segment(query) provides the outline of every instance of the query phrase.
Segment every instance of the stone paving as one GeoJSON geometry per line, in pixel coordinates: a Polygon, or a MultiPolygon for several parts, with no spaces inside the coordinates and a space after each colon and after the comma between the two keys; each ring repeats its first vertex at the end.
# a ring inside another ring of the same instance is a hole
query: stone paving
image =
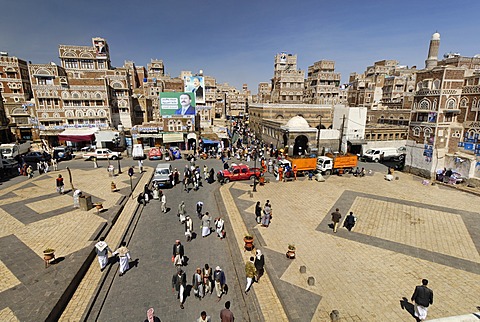
{"type": "MultiPolygon", "coordinates": [[[[434,305],[429,309],[429,318],[434,318],[471,313],[479,305],[478,298],[480,291],[480,240],[478,232],[480,227],[480,206],[478,197],[473,195],[438,186],[424,186],[419,179],[403,173],[396,174],[400,179],[391,182],[383,180],[383,174],[376,174],[362,178],[348,176],[333,176],[323,183],[302,179],[294,182],[280,183],[274,181],[258,188],[258,192],[251,198],[248,184],[239,182],[229,184],[229,191],[234,198],[248,229],[254,231],[259,246],[263,249],[267,259],[267,270],[290,321],[329,321],[329,313],[335,309],[339,311],[343,321],[410,321],[414,320],[401,303],[403,297],[410,298],[414,288],[424,278],[428,278],[435,293],[434,305]],[[329,227],[330,214],[337,206],[344,217],[352,210],[359,219],[352,233],[341,227],[336,235],[329,227]],[[272,202],[273,219],[269,229],[257,226],[254,218],[254,207],[257,200],[264,203],[267,198],[272,202]],[[297,259],[290,261],[284,256],[288,245],[292,243],[297,246],[297,259]],[[310,276],[315,278],[315,286],[308,285],[307,280],[310,276]],[[306,265],[307,272],[303,274],[299,272],[300,265],[306,265]]],[[[260,302],[263,296],[256,294],[260,302]]]]}
{"type": "MultiPolygon", "coordinates": [[[[93,202],[101,202],[105,210],[99,214],[93,209],[87,212],[73,207],[72,189],[67,171],[63,170],[51,172],[29,179],[25,177],[17,177],[18,184],[4,185],[0,191],[0,247],[2,251],[0,255],[0,321],[37,321],[49,319],[68,287],[86,259],[91,252],[94,239],[122,207],[121,203],[130,191],[130,182],[127,174],[122,174],[113,178],[109,177],[104,167],[96,169],[71,169],[74,187],[91,196],[93,202]],[[57,259],[46,270],[43,259],[43,250],[47,248],[53,248],[57,259]],[[59,195],[55,190],[55,178],[61,173],[65,181],[65,194],[59,195]],[[117,184],[118,191],[112,193],[110,184],[113,180],[117,184]]],[[[135,174],[135,182],[138,181],[139,174],[135,174]]]]}

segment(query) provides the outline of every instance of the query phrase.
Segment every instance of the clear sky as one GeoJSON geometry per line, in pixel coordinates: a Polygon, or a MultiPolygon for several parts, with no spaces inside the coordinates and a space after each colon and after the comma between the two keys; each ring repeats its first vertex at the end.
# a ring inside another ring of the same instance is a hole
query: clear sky
{"type": "Polygon", "coordinates": [[[234,1],[230,0],[180,1],[172,0],[140,1],[44,0],[0,0],[0,50],[33,63],[58,62],[58,44],[92,46],[91,37],[104,37],[108,42],[113,66],[122,66],[125,60],[133,60],[137,66],[146,66],[152,58],[164,60],[166,73],[177,77],[182,69],[197,72],[202,68],[205,74],[216,78],[219,83],[227,82],[240,89],[244,82],[256,94],[258,82],[269,81],[273,75],[274,55],[283,51],[298,55],[298,67],[306,71],[308,66],[321,59],[336,60],[336,71],[341,73],[343,82],[347,82],[350,72],[362,72],[377,60],[394,59],[405,65],[423,68],[431,35],[437,30],[441,35],[439,59],[445,52],[458,52],[465,56],[480,54],[480,0],[447,1],[397,0],[346,0],[342,1],[304,0],[295,1],[277,0],[234,1]]]}

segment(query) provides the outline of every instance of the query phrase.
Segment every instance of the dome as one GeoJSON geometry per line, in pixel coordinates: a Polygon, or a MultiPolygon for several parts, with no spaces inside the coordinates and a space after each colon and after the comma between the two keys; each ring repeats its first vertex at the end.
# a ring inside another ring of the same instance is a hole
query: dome
{"type": "Polygon", "coordinates": [[[437,32],[435,32],[432,36],[431,40],[440,40],[440,34],[437,32]]]}
{"type": "Polygon", "coordinates": [[[286,127],[290,129],[309,129],[310,127],[308,123],[303,117],[299,116],[294,116],[287,122],[286,127]]]}

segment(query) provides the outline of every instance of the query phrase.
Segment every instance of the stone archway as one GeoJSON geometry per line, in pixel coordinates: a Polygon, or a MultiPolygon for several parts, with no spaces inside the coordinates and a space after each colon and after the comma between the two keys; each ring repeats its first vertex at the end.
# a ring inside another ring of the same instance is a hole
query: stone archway
{"type": "Polygon", "coordinates": [[[293,155],[296,156],[300,155],[304,155],[307,153],[308,145],[308,140],[307,136],[303,135],[300,135],[295,138],[295,142],[293,148],[293,155]]]}

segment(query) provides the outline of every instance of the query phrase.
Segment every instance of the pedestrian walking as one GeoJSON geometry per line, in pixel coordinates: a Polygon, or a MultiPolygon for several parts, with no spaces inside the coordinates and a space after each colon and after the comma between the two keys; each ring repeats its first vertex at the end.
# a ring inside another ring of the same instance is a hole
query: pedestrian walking
{"type": "Polygon", "coordinates": [[[142,173],[143,171],[143,160],[138,160],[138,164],[139,172],[142,173]]]}
{"type": "Polygon", "coordinates": [[[249,261],[245,264],[246,283],[245,294],[247,295],[253,283],[253,281],[256,275],[256,270],[254,264],[255,257],[250,257],[249,261]]]}
{"type": "Polygon", "coordinates": [[[422,279],[422,285],[416,287],[411,299],[415,304],[415,310],[414,314],[418,321],[425,321],[427,314],[429,305],[433,303],[433,291],[427,287],[428,283],[428,279],[422,279]]]}
{"type": "Polygon", "coordinates": [[[95,248],[100,266],[101,271],[103,271],[108,263],[108,252],[112,253],[112,251],[109,247],[107,243],[105,241],[105,237],[101,237],[99,242],[95,243],[95,248]]]}
{"type": "Polygon", "coordinates": [[[165,213],[167,212],[166,201],[166,195],[162,192],[164,191],[160,191],[161,208],[161,210],[164,214],[165,213]]]}
{"type": "Polygon", "coordinates": [[[157,200],[161,200],[160,197],[161,190],[159,190],[158,184],[154,183],[152,188],[152,192],[153,196],[152,199],[157,200]]]}
{"type": "Polygon", "coordinates": [[[262,209],[260,201],[257,201],[255,209],[256,222],[259,224],[261,223],[262,213],[262,209]]]}
{"type": "Polygon", "coordinates": [[[37,164],[37,168],[39,175],[43,174],[44,172],[44,168],[42,160],[41,162],[40,160],[37,164]]]}
{"type": "Polygon", "coordinates": [[[214,222],[217,235],[221,240],[225,237],[224,222],[224,221],[221,217],[217,217],[214,222]]]}
{"type": "Polygon", "coordinates": [[[49,169],[49,166],[47,162],[46,161],[42,161],[44,172],[44,173],[48,173],[49,169]]]}
{"type": "Polygon", "coordinates": [[[270,223],[271,217],[271,209],[268,199],[263,210],[263,214],[262,218],[261,223],[263,227],[268,227],[270,223]]]}
{"type": "Polygon", "coordinates": [[[225,308],[220,311],[220,316],[221,322],[234,322],[234,317],[233,312],[230,311],[230,305],[231,305],[230,301],[226,301],[225,304],[225,308]]]}
{"type": "Polygon", "coordinates": [[[336,233],[337,231],[338,225],[341,218],[341,215],[339,211],[339,208],[336,208],[335,212],[331,213],[333,225],[333,232],[336,233]]]}
{"type": "Polygon", "coordinates": [[[178,207],[178,212],[177,216],[179,217],[179,221],[182,223],[184,223],[186,218],[186,213],[184,200],[183,202],[182,200],[178,207]]]}
{"type": "Polygon", "coordinates": [[[73,194],[73,204],[74,208],[78,208],[80,207],[79,203],[79,199],[82,195],[82,191],[79,189],[77,189],[73,194]]]}
{"type": "Polygon", "coordinates": [[[180,240],[176,240],[174,246],[173,244],[172,260],[174,264],[174,265],[178,267],[183,265],[184,249],[183,245],[181,244],[180,240]]]}
{"type": "Polygon", "coordinates": [[[64,180],[61,174],[60,173],[56,179],[56,189],[59,194],[63,194],[64,192],[64,180]]]}
{"type": "Polygon", "coordinates": [[[206,212],[202,217],[202,237],[204,238],[208,236],[211,232],[210,223],[211,219],[209,215],[209,212],[206,212]]]}
{"type": "Polygon", "coordinates": [[[203,218],[202,217],[202,213],[203,205],[204,205],[202,201],[198,201],[196,205],[196,212],[199,219],[203,218]]]}
{"type": "Polygon", "coordinates": [[[203,270],[202,269],[203,281],[205,293],[212,293],[213,289],[212,284],[212,270],[207,263],[206,265],[205,263],[203,270]]]}
{"type": "Polygon", "coordinates": [[[145,184],[144,189],[143,195],[144,197],[145,203],[148,203],[151,198],[151,192],[148,186],[148,184],[145,184]]]}
{"type": "Polygon", "coordinates": [[[208,177],[208,168],[206,164],[205,166],[204,164],[203,169],[204,180],[207,181],[208,177]]]}
{"type": "Polygon", "coordinates": [[[180,301],[180,308],[184,310],[184,294],[186,286],[186,275],[184,271],[180,268],[178,268],[177,273],[173,275],[172,280],[172,292],[176,291],[177,293],[177,297],[180,301]]]}
{"type": "Polygon", "coordinates": [[[153,308],[149,308],[147,311],[147,319],[143,322],[161,322],[159,318],[158,317],[154,315],[154,310],[153,308]]]}
{"type": "Polygon", "coordinates": [[[125,241],[124,240],[121,244],[121,248],[120,246],[112,255],[116,256],[117,254],[119,257],[119,266],[120,264],[119,272],[119,276],[123,276],[125,273],[129,268],[129,261],[131,257],[125,241]]]}
{"type": "Polygon", "coordinates": [[[351,231],[353,227],[354,227],[357,220],[356,216],[354,216],[353,212],[350,212],[345,219],[344,223],[344,227],[348,229],[348,231],[351,231]]]}
{"type": "Polygon", "coordinates": [[[198,322],[211,322],[211,317],[207,315],[206,311],[202,311],[200,317],[195,321],[198,322]]]}
{"type": "Polygon", "coordinates": [[[192,287],[194,291],[194,295],[200,300],[204,297],[205,293],[204,294],[204,289],[202,271],[200,267],[198,267],[195,272],[192,279],[192,287]]]}
{"type": "Polygon", "coordinates": [[[33,177],[34,171],[31,165],[29,165],[26,170],[27,176],[28,174],[28,179],[34,178],[33,177]]]}
{"type": "Polygon", "coordinates": [[[95,169],[99,167],[98,166],[97,158],[95,155],[93,158],[93,164],[95,169]]]}
{"type": "Polygon", "coordinates": [[[193,222],[189,215],[186,215],[186,218],[184,223],[185,227],[185,235],[188,243],[189,242],[190,242],[192,238],[193,230],[193,222]]]}
{"type": "Polygon", "coordinates": [[[54,158],[51,160],[52,166],[54,171],[57,171],[58,169],[58,163],[56,158],[54,158]]]}
{"type": "Polygon", "coordinates": [[[175,184],[178,184],[179,182],[179,172],[176,167],[173,173],[173,177],[175,184]]]}
{"type": "Polygon", "coordinates": [[[220,300],[224,291],[225,283],[226,285],[226,279],[225,274],[218,265],[215,269],[213,276],[214,281],[215,285],[216,294],[218,299],[216,300],[218,301],[220,300]]]}
{"type": "Polygon", "coordinates": [[[261,251],[257,249],[256,251],[256,255],[254,260],[254,264],[256,271],[256,282],[258,283],[261,277],[263,276],[264,272],[264,267],[265,263],[264,256],[261,251]]]}

